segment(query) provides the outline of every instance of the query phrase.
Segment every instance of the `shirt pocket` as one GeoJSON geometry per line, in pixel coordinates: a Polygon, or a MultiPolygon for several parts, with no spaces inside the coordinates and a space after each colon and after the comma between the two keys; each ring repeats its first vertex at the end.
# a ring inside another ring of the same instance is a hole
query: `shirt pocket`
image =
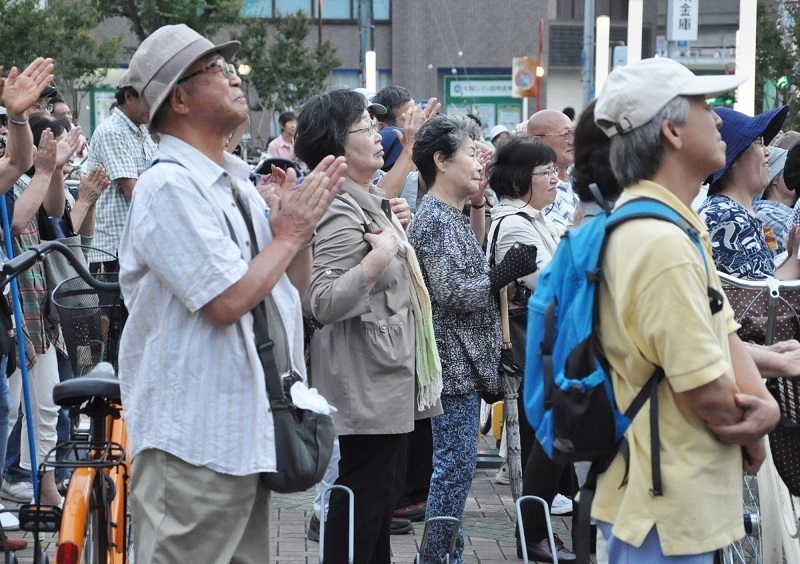
{"type": "Polygon", "coordinates": [[[364,362],[367,373],[372,377],[387,376],[402,371],[408,370],[413,353],[413,340],[409,338],[407,331],[414,328],[407,327],[406,321],[406,312],[400,312],[384,319],[367,321],[362,319],[361,324],[363,337],[364,355],[364,362]]]}

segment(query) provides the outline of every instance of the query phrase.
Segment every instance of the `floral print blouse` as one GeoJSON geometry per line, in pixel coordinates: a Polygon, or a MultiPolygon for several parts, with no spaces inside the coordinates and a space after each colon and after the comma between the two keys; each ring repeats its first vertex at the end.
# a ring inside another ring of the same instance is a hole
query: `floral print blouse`
{"type": "Polygon", "coordinates": [[[726,196],[720,194],[716,194],[708,197],[700,208],[699,214],[708,228],[712,243],[713,256],[717,269],[727,274],[743,279],[764,279],[774,275],[775,268],[772,253],[766,242],[763,222],[738,203],[726,196]]]}
{"type": "Polygon", "coordinates": [[[489,267],[466,218],[461,211],[430,195],[425,195],[421,202],[408,233],[408,239],[416,252],[431,299],[434,331],[442,365],[443,395],[457,395],[483,391],[496,394],[500,389],[498,367],[502,340],[498,298],[490,292],[489,267]]]}

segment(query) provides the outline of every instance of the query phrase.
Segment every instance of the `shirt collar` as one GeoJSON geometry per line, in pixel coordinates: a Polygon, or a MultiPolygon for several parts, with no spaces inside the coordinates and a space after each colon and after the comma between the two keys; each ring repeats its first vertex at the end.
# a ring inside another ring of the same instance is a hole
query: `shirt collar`
{"type": "Polygon", "coordinates": [[[224,152],[222,166],[217,164],[193,146],[178,138],[167,134],[160,134],[159,151],[159,157],[163,155],[183,163],[191,163],[192,175],[202,184],[211,185],[217,182],[226,175],[231,175],[241,180],[249,180],[250,168],[242,161],[228,152],[224,152]]]}
{"type": "Polygon", "coordinates": [[[360,186],[348,178],[345,178],[345,182],[341,190],[350,195],[362,209],[372,212],[374,214],[381,214],[389,217],[387,210],[391,209],[383,191],[373,184],[370,184],[369,193],[360,186]]]}
{"type": "Polygon", "coordinates": [[[616,208],[623,203],[639,197],[646,197],[654,199],[665,204],[677,212],[694,228],[701,233],[707,233],[707,228],[704,222],[695,211],[685,205],[678,197],[663,186],[651,181],[643,180],[635,184],[624,189],[622,194],[614,208],[616,208]]]}
{"type": "Polygon", "coordinates": [[[145,125],[139,126],[133,123],[131,119],[122,111],[116,111],[109,117],[116,119],[120,121],[130,130],[136,135],[142,137],[140,136],[148,135],[149,133],[145,125]]]}

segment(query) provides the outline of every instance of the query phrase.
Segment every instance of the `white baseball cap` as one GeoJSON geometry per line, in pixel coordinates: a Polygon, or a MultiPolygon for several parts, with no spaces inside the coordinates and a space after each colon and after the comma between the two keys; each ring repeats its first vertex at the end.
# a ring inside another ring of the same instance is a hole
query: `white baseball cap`
{"type": "Polygon", "coordinates": [[[651,58],[629,65],[616,67],[609,75],[602,91],[598,98],[594,112],[596,124],[610,137],[619,133],[623,134],[644,125],[673,99],[678,96],[702,96],[710,97],[730,91],[740,85],[747,79],[747,75],[711,75],[697,76],[680,63],[668,58],[651,58]]]}
{"type": "Polygon", "coordinates": [[[502,124],[499,124],[494,126],[491,130],[490,135],[490,140],[493,141],[496,137],[502,133],[510,133],[506,126],[502,124]]]}

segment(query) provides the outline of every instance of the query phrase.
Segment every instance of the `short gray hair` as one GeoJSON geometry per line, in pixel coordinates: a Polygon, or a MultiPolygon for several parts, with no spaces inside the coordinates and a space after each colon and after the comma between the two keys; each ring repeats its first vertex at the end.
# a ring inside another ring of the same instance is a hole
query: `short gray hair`
{"type": "Polygon", "coordinates": [[[438,152],[442,153],[446,161],[451,160],[457,151],[463,140],[470,137],[470,132],[474,126],[475,122],[468,118],[442,114],[431,119],[422,126],[417,133],[412,151],[412,160],[417,167],[424,183],[429,187],[434,184],[438,170],[434,161],[434,155],[438,152]]]}
{"type": "Polygon", "coordinates": [[[661,130],[662,121],[683,125],[688,120],[689,104],[688,99],[682,96],[676,96],[649,121],[644,125],[623,134],[616,135],[611,139],[610,160],[613,172],[622,187],[627,187],[639,181],[652,178],[661,167],[665,153],[661,130]]]}

